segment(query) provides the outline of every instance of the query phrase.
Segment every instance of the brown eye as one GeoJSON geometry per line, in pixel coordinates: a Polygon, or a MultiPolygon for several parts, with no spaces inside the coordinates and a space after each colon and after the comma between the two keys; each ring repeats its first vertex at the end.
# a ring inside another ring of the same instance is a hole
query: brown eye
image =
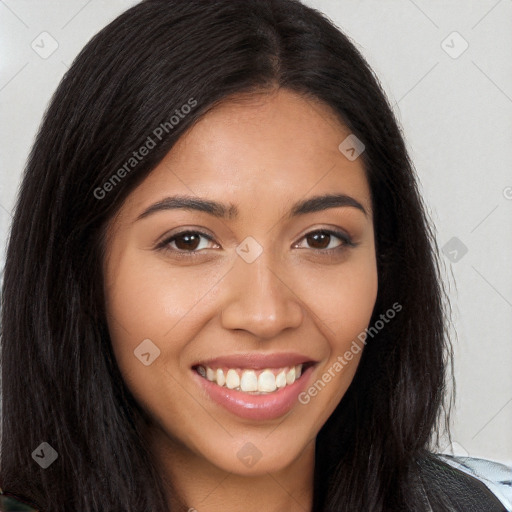
{"type": "Polygon", "coordinates": [[[175,243],[176,247],[180,250],[193,250],[197,249],[200,241],[200,237],[196,234],[185,234],[175,238],[175,243]]]}
{"type": "Polygon", "coordinates": [[[208,248],[208,244],[212,242],[212,239],[204,233],[188,231],[186,232],[179,233],[164,241],[162,245],[166,246],[171,250],[178,252],[189,252],[191,253],[198,252],[203,249],[208,248]]]}
{"type": "Polygon", "coordinates": [[[338,232],[324,229],[311,232],[304,236],[302,240],[296,247],[317,250],[321,252],[327,252],[331,251],[342,250],[348,246],[352,247],[356,246],[348,235],[342,232],[338,232]]]}
{"type": "Polygon", "coordinates": [[[324,232],[318,232],[306,235],[306,238],[310,247],[317,249],[327,249],[331,241],[331,234],[324,232]]]}

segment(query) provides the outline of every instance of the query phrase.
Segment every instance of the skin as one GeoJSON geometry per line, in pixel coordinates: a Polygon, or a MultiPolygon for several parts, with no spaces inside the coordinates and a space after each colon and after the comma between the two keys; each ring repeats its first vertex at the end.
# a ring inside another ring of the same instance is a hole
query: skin
{"type": "Polygon", "coordinates": [[[191,366],[197,361],[235,353],[297,352],[317,361],[307,387],[325,374],[370,322],[378,287],[370,190],[360,157],[350,162],[337,147],[350,133],[325,105],[283,89],[268,93],[230,99],[203,116],[179,141],[147,178],[131,193],[110,225],[104,271],[108,321],[115,355],[126,384],[151,419],[146,432],[154,460],[184,507],[208,512],[239,510],[242,503],[245,511],[310,510],[312,503],[315,437],[342,398],[354,376],[362,351],[354,356],[307,405],[297,402],[289,413],[275,420],[255,421],[240,418],[210,400],[197,383],[191,366]],[[204,212],[180,209],[159,210],[137,221],[137,217],[151,205],[177,193],[235,205],[240,212],[238,218],[221,219],[204,212]],[[352,206],[334,207],[289,218],[286,213],[296,201],[328,193],[346,194],[361,203],[367,214],[352,206]],[[167,252],[156,244],[183,230],[207,232],[214,240],[200,239],[195,258],[180,237],[169,243],[167,252]],[[264,250],[254,262],[246,263],[235,250],[248,235],[254,238],[264,250]],[[151,339],[161,354],[147,367],[133,353],[143,339],[151,339]],[[334,236],[317,242],[306,234],[323,229],[337,229],[349,234],[356,247],[349,246],[334,236]],[[257,447],[262,457],[249,468],[236,454],[248,441],[257,447]],[[326,247],[343,249],[326,254],[326,247]]]}

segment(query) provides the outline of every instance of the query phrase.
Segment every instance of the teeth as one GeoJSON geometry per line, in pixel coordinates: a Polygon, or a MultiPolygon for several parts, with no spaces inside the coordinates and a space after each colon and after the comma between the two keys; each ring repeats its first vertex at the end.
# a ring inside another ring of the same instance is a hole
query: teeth
{"type": "Polygon", "coordinates": [[[230,389],[234,389],[239,387],[240,385],[240,378],[234,369],[230,369],[227,373],[226,378],[226,386],[230,389]]]}
{"type": "Polygon", "coordinates": [[[259,375],[258,380],[258,391],[263,392],[272,392],[276,390],[276,382],[274,374],[269,370],[265,370],[259,375]]]}
{"type": "Polygon", "coordinates": [[[222,369],[217,369],[216,376],[216,381],[219,386],[224,386],[225,382],[226,382],[225,380],[224,373],[222,369]]]}
{"type": "Polygon", "coordinates": [[[251,392],[258,391],[258,379],[255,372],[251,370],[247,371],[244,371],[240,382],[240,387],[242,391],[247,392],[251,392]]]}
{"type": "Polygon", "coordinates": [[[275,379],[276,385],[276,387],[279,388],[285,387],[287,383],[286,380],[286,373],[283,369],[276,377],[276,381],[275,379]]]}
{"type": "Polygon", "coordinates": [[[300,364],[293,367],[259,370],[224,369],[220,368],[214,369],[207,366],[198,366],[197,371],[202,377],[223,387],[249,393],[257,393],[262,394],[271,393],[283,388],[294,383],[301,376],[303,364],[300,364]]]}

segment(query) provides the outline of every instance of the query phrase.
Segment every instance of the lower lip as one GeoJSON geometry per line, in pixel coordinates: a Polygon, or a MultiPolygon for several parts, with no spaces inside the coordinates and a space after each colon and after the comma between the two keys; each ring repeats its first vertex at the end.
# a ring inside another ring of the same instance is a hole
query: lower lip
{"type": "Polygon", "coordinates": [[[269,420],[279,418],[289,412],[298,401],[298,396],[306,386],[309,377],[313,370],[314,366],[309,366],[293,384],[285,386],[277,391],[263,395],[254,395],[220,386],[202,377],[193,370],[200,384],[204,389],[212,400],[223,407],[230,412],[242,418],[260,421],[269,420]]]}

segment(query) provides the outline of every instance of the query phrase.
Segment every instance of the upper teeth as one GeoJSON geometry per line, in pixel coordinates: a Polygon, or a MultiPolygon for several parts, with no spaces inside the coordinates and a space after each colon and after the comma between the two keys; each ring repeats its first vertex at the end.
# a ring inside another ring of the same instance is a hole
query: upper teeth
{"type": "Polygon", "coordinates": [[[198,366],[197,371],[200,375],[210,381],[215,383],[220,386],[247,392],[270,393],[293,383],[301,376],[303,364],[301,364],[291,367],[274,369],[256,370],[224,369],[220,368],[214,369],[208,366],[198,366]]]}

